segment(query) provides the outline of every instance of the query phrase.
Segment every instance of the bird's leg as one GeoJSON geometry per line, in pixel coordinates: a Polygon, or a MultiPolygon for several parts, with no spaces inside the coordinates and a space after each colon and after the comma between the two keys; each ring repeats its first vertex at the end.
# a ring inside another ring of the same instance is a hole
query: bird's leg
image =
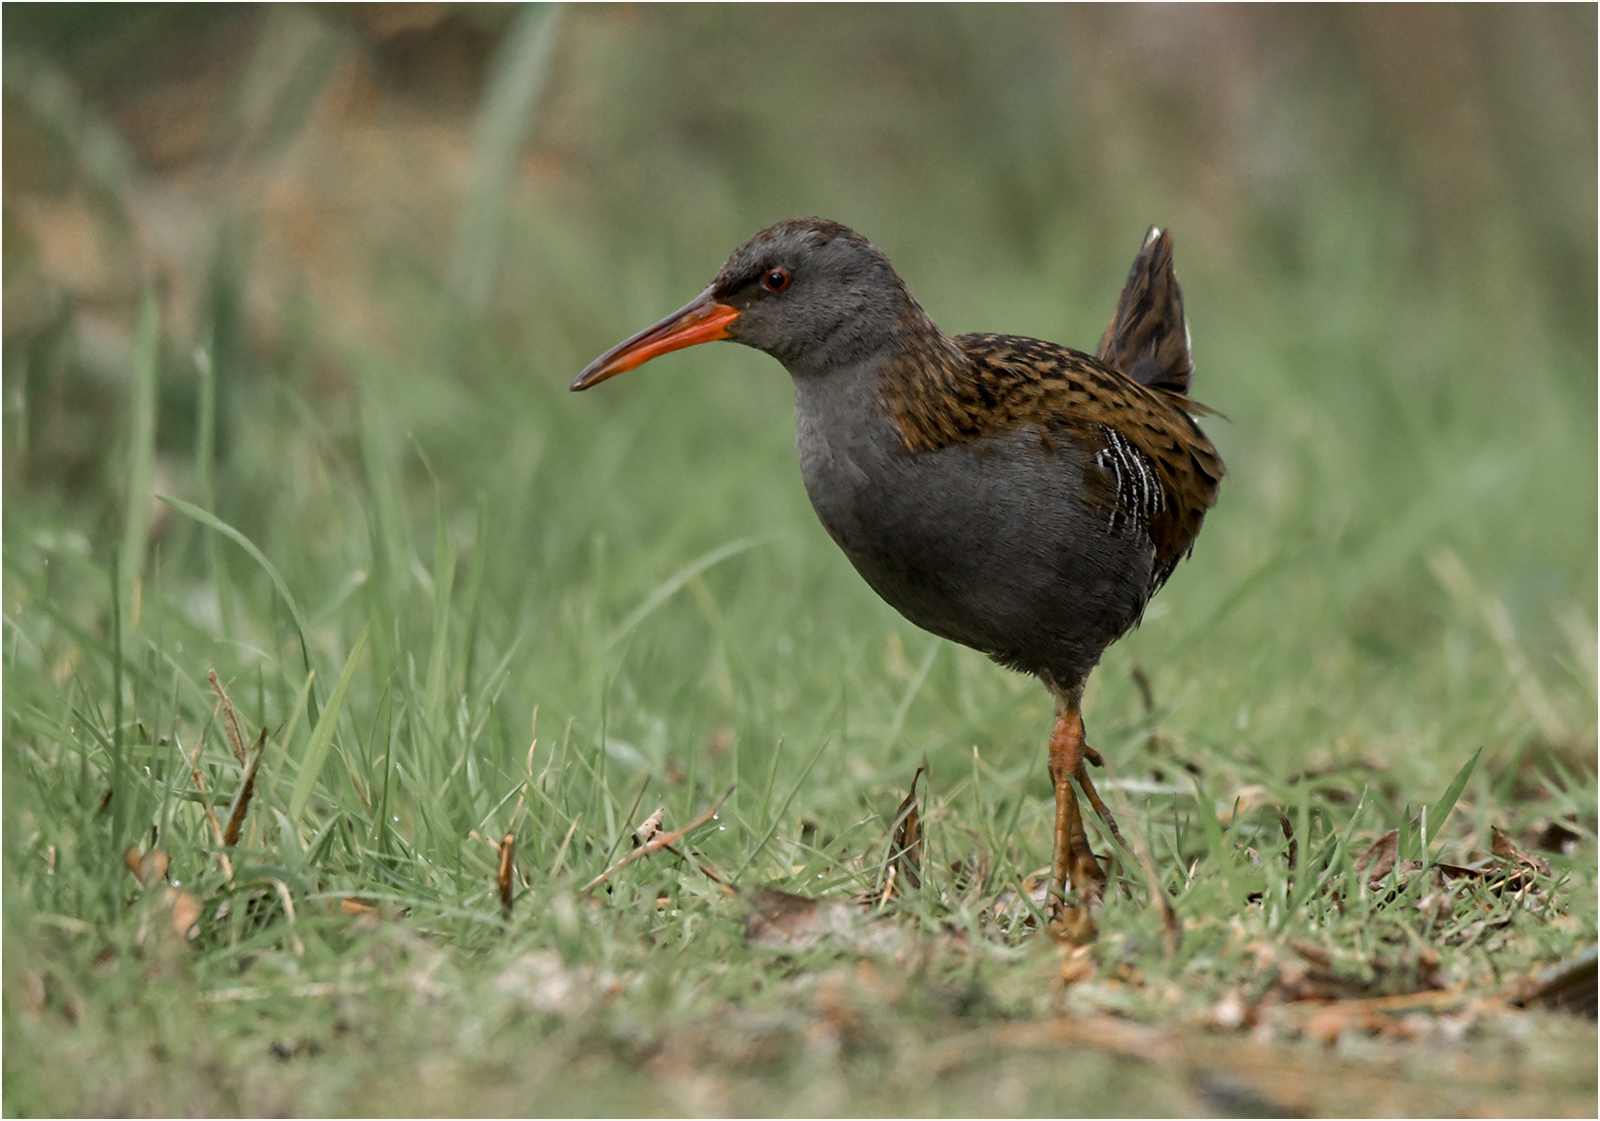
{"type": "MultiPolygon", "coordinates": [[[[1090,778],[1086,764],[1089,760],[1088,754],[1092,749],[1086,749],[1084,761],[1080,762],[1075,773],[1078,782],[1096,813],[1121,848],[1128,853],[1134,852],[1121,835],[1113,815],[1099,794],[1090,778]]],[[[1095,765],[1104,765],[1099,759],[1094,758],[1095,765]]]]}
{"type": "Polygon", "coordinates": [[[1107,878],[1090,848],[1072,781],[1073,775],[1082,772],[1085,749],[1082,720],[1076,701],[1063,699],[1059,704],[1057,718],[1051,738],[1049,769],[1056,796],[1055,841],[1052,886],[1052,896],[1062,899],[1069,883],[1085,906],[1099,901],[1107,878]]]}

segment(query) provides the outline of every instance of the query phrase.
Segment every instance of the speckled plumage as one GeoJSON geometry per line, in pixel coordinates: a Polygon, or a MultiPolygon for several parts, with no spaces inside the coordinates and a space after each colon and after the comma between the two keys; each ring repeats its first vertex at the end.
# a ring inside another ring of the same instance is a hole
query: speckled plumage
{"type": "Polygon", "coordinates": [[[1214,504],[1224,470],[1220,457],[1187,410],[1199,408],[1180,393],[1146,386],[1083,352],[1041,340],[1011,335],[965,334],[950,339],[952,353],[921,355],[894,364],[885,404],[911,453],[977,440],[1012,428],[1037,431],[1043,449],[1062,441],[1079,455],[1085,473],[1086,497],[1102,512],[1111,531],[1128,524],[1148,534],[1155,553],[1153,580],[1145,593],[1152,596],[1192,547],[1206,511],[1214,504]],[[1141,469],[1153,473],[1159,485],[1153,489],[1137,484],[1141,469]],[[1117,463],[1131,464],[1131,469],[1117,470],[1117,463]]]}

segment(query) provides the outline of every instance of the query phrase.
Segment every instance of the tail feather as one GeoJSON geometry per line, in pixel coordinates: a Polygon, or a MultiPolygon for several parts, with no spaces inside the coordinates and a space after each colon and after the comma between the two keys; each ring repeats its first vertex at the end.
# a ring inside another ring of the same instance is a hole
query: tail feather
{"type": "Polygon", "coordinates": [[[1152,388],[1187,396],[1193,372],[1188,331],[1183,309],[1181,291],[1172,266],[1172,239],[1170,232],[1152,227],[1129,273],[1112,319],[1095,354],[1101,361],[1152,388]]]}

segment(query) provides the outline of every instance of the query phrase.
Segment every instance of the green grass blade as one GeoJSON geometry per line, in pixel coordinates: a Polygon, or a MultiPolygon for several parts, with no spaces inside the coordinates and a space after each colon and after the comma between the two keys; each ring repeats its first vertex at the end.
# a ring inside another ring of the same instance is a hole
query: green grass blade
{"type": "MultiPolygon", "coordinates": [[[[196,473],[202,507],[215,510],[215,485],[217,398],[217,382],[211,345],[199,347],[196,356],[200,395],[196,439],[196,473]]],[[[214,588],[217,596],[222,635],[232,639],[234,614],[232,587],[214,534],[207,534],[207,552],[214,588]]]]}
{"type": "Polygon", "coordinates": [[[750,866],[771,840],[782,823],[796,794],[804,785],[811,772],[830,744],[832,739],[825,739],[822,743],[790,790],[776,814],[771,816],[769,829],[759,843],[753,848],[730,878],[731,882],[736,882],[741,874],[750,866]]]}
{"type": "Polygon", "coordinates": [[[942,643],[936,640],[930,644],[928,651],[915,672],[892,716],[883,741],[885,749],[892,749],[899,739],[907,715],[915,698],[920,692],[938,656],[942,643]]]}
{"type": "Polygon", "coordinates": [[[112,672],[113,713],[110,744],[111,757],[110,778],[112,815],[111,820],[112,852],[121,848],[129,798],[123,756],[123,677],[124,643],[122,582],[118,557],[112,556],[111,593],[111,624],[113,633],[112,672]]]}
{"type": "Polygon", "coordinates": [[[608,639],[606,649],[611,650],[640,623],[698,575],[721,561],[777,539],[777,533],[769,533],[735,540],[710,551],[693,561],[656,588],[616,629],[608,639]]]}
{"type": "Polygon", "coordinates": [[[136,330],[132,368],[132,399],[130,405],[130,444],[128,456],[123,534],[119,554],[122,607],[129,612],[135,611],[137,590],[142,574],[148,538],[155,444],[160,332],[159,306],[154,293],[146,291],[136,330]]]}
{"type": "Polygon", "coordinates": [[[440,742],[449,724],[445,693],[447,659],[449,651],[450,611],[457,561],[457,551],[446,530],[443,505],[435,483],[436,524],[434,570],[434,629],[424,689],[425,717],[434,740],[440,742]]]}
{"type": "Polygon", "coordinates": [[[1221,877],[1227,898],[1236,902],[1235,894],[1233,853],[1228,846],[1224,832],[1218,819],[1215,803],[1199,776],[1193,776],[1192,781],[1196,791],[1199,825],[1217,872],[1221,877]]]}
{"type": "MultiPolygon", "coordinates": [[[[240,531],[219,519],[213,514],[181,499],[167,495],[156,495],[160,500],[205,526],[234,540],[262,567],[272,581],[289,610],[295,625],[303,656],[305,670],[309,673],[312,669],[307,633],[308,629],[303,615],[281,574],[260,549],[240,531]]],[[[308,714],[315,720],[318,714],[318,705],[314,687],[309,697],[308,714]]]]}
{"type": "Polygon", "coordinates": [[[1481,746],[1457,773],[1441,798],[1428,809],[1426,821],[1427,827],[1427,840],[1431,848],[1433,840],[1440,834],[1443,824],[1456,803],[1478,762],[1482,752],[1481,746]]]}
{"type": "Polygon", "coordinates": [[[305,703],[315,677],[315,671],[311,670],[307,675],[294,704],[290,711],[286,724],[279,738],[279,742],[286,752],[290,749],[305,703]]]}
{"type": "Polygon", "coordinates": [[[320,775],[330,747],[343,702],[354,675],[354,670],[370,630],[370,624],[365,627],[352,648],[333,693],[313,729],[292,794],[287,816],[291,825],[297,825],[320,775]]]}

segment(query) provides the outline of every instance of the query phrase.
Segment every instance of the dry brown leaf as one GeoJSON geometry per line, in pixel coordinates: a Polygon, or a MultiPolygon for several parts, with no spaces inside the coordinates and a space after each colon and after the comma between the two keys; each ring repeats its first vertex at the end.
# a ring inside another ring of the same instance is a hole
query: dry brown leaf
{"type": "Polygon", "coordinates": [[[1080,906],[1060,906],[1048,926],[1049,933],[1056,942],[1074,946],[1087,946],[1093,943],[1098,935],[1098,928],[1091,908],[1080,906]]]}
{"type": "Polygon", "coordinates": [[[1429,922],[1438,922],[1452,917],[1454,913],[1455,899],[1454,892],[1441,883],[1440,887],[1425,894],[1415,905],[1415,909],[1427,918],[1429,922]]]}
{"type": "Polygon", "coordinates": [[[756,890],[752,901],[755,907],[746,922],[745,937],[749,942],[773,948],[811,948],[828,935],[850,929],[864,912],[861,905],[853,901],[841,899],[821,900],[769,888],[756,890]]]}
{"type": "Polygon", "coordinates": [[[868,902],[840,897],[816,899],[764,887],[745,895],[754,908],[746,922],[745,935],[749,943],[775,950],[808,950],[828,941],[860,953],[892,953],[902,948],[906,941],[905,934],[887,912],[868,918],[868,902]]]}
{"type": "Polygon", "coordinates": [[[660,807],[639,825],[636,831],[637,845],[642,845],[647,843],[651,840],[661,831],[661,827],[664,817],[664,807],[660,807]]]}
{"type": "Polygon", "coordinates": [[[141,915],[139,926],[135,936],[135,944],[143,946],[154,936],[158,939],[171,935],[183,940],[193,940],[198,934],[198,924],[202,914],[202,905],[196,897],[187,891],[170,885],[163,888],[159,894],[154,896],[141,915]]]}
{"type": "Polygon", "coordinates": [[[1518,865],[1540,875],[1547,876],[1551,875],[1551,868],[1548,861],[1541,857],[1528,855],[1519,850],[1510,837],[1497,828],[1492,828],[1491,851],[1495,856],[1518,865]]]}
{"type": "Polygon", "coordinates": [[[877,900],[880,904],[899,894],[898,884],[902,880],[913,889],[920,887],[921,841],[920,815],[917,806],[917,785],[926,768],[920,765],[914,773],[909,792],[897,808],[891,831],[891,846],[878,882],[877,900]]]}
{"type": "Polygon", "coordinates": [[[1092,942],[1077,944],[1068,943],[1061,946],[1062,962],[1058,977],[1065,986],[1092,980],[1098,971],[1098,966],[1093,956],[1093,947],[1092,942]]]}
{"type": "Polygon", "coordinates": [[[1398,829],[1392,829],[1384,834],[1356,859],[1355,868],[1358,874],[1368,886],[1377,884],[1394,869],[1398,856],[1398,829]]]}
{"type": "Polygon", "coordinates": [[[515,846],[515,835],[508,832],[504,836],[498,848],[498,862],[496,880],[503,913],[509,917],[512,909],[514,881],[514,867],[513,862],[515,846]]]}
{"type": "Polygon", "coordinates": [[[136,846],[131,846],[124,852],[124,863],[135,876],[142,885],[148,886],[166,877],[170,862],[168,855],[162,850],[156,848],[141,856],[136,846]]]}
{"type": "Polygon", "coordinates": [[[169,886],[163,890],[163,901],[171,906],[171,928],[179,936],[192,941],[198,934],[198,923],[201,916],[201,905],[198,899],[187,891],[169,886]]]}
{"type": "Polygon", "coordinates": [[[1281,807],[1275,806],[1274,809],[1279,822],[1282,833],[1287,843],[1287,862],[1292,872],[1297,867],[1298,859],[1298,843],[1291,822],[1281,807]]]}

